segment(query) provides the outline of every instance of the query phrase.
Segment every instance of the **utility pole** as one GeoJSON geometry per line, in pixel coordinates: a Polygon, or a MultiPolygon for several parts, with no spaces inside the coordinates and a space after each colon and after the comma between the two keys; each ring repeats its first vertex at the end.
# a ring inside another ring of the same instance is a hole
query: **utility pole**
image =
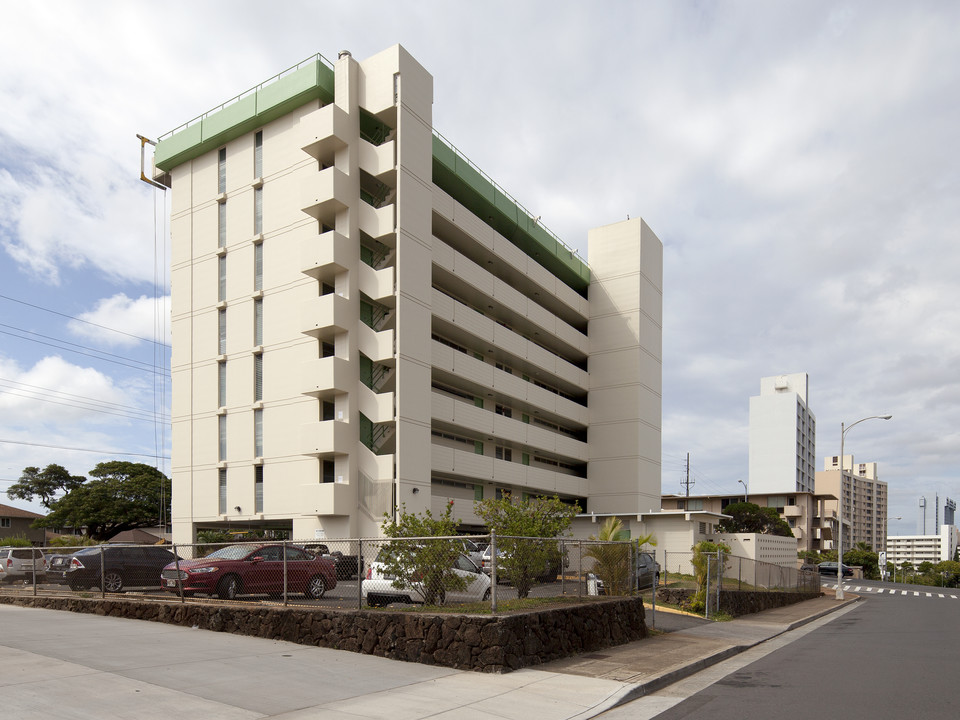
{"type": "Polygon", "coordinates": [[[686,456],[686,469],[685,480],[681,481],[681,485],[685,486],[685,495],[687,499],[689,499],[690,493],[690,486],[696,483],[690,480],[690,456],[689,451],[686,456]]]}

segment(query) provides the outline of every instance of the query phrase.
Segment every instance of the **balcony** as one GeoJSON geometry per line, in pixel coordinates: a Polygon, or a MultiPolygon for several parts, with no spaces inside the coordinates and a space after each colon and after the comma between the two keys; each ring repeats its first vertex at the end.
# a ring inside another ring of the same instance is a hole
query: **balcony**
{"type": "Polygon", "coordinates": [[[783,515],[786,517],[801,517],[803,513],[801,506],[791,505],[784,507],[783,515]]]}
{"type": "Polygon", "coordinates": [[[335,420],[308,423],[301,426],[301,454],[326,459],[332,459],[335,454],[347,454],[355,445],[352,429],[348,423],[335,420]]]}
{"type": "Polygon", "coordinates": [[[338,394],[348,393],[354,385],[354,379],[349,362],[345,359],[337,357],[316,358],[301,364],[302,394],[309,395],[318,399],[329,399],[338,394]]]}
{"type": "Polygon", "coordinates": [[[301,271],[320,282],[324,282],[330,285],[334,285],[336,275],[348,269],[351,265],[351,243],[346,237],[334,231],[328,231],[320,234],[312,233],[301,240],[301,271]]]}
{"type": "Polygon", "coordinates": [[[396,247],[395,227],[395,205],[391,203],[377,209],[365,202],[359,202],[359,221],[360,229],[374,239],[391,248],[396,247]]]}
{"type": "Polygon", "coordinates": [[[380,270],[376,270],[362,262],[359,266],[359,289],[370,298],[388,307],[394,307],[396,303],[394,292],[394,267],[389,266],[380,270]]]}
{"type": "Polygon", "coordinates": [[[347,146],[351,135],[351,122],[347,113],[340,107],[331,103],[301,117],[299,122],[300,142],[303,151],[325,165],[333,165],[336,151],[347,146]]]}
{"type": "Polygon", "coordinates": [[[333,515],[342,516],[350,515],[357,507],[357,501],[355,489],[351,484],[335,482],[331,483],[315,483],[301,486],[300,500],[301,514],[306,515],[329,516],[333,515]]]}
{"type": "Polygon", "coordinates": [[[377,146],[361,138],[359,145],[359,163],[360,169],[368,173],[374,177],[392,187],[396,188],[396,165],[395,154],[396,144],[394,140],[387,141],[377,146]]]}
{"type": "Polygon", "coordinates": [[[358,323],[358,349],[371,360],[392,367],[395,363],[394,352],[394,330],[389,329],[377,332],[363,323],[358,323]]]}
{"type": "Polygon", "coordinates": [[[304,176],[301,182],[301,207],[303,211],[324,225],[334,227],[336,220],[336,214],[349,206],[350,177],[335,167],[330,167],[313,174],[304,176]]]}
{"type": "Polygon", "coordinates": [[[349,300],[339,295],[331,293],[305,301],[301,308],[301,332],[321,340],[330,340],[338,333],[347,331],[353,322],[349,300]]]}

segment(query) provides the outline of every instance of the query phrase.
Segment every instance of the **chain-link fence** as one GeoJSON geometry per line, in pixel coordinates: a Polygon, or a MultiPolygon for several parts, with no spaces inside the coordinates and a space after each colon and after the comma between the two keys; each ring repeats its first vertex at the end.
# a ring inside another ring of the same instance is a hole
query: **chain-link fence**
{"type": "Polygon", "coordinates": [[[820,577],[818,572],[779,565],[737,556],[722,552],[700,553],[692,551],[663,551],[662,588],[698,591],[698,596],[707,615],[720,607],[720,593],[726,591],[820,593],[820,577]]]}

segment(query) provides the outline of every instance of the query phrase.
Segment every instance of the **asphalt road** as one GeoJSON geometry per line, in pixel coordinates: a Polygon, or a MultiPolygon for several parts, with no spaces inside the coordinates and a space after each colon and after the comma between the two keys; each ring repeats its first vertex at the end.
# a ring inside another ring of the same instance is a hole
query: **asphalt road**
{"type": "Polygon", "coordinates": [[[774,649],[761,646],[706,671],[687,682],[605,713],[604,720],[652,718],[675,720],[683,718],[708,718],[712,720],[788,720],[829,715],[847,720],[901,718],[912,720],[953,720],[960,716],[960,701],[954,690],[956,668],[960,667],[960,596],[957,590],[873,583],[870,591],[862,580],[845,583],[851,593],[859,585],[863,599],[846,610],[768,642],[774,649]]]}

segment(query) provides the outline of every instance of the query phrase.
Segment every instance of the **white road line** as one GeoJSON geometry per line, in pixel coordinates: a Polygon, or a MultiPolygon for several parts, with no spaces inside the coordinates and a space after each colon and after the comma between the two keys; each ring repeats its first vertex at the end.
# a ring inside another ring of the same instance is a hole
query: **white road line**
{"type": "Polygon", "coordinates": [[[917,595],[918,597],[920,593],[918,591],[914,591],[914,593],[913,593],[916,598],[917,595]]]}
{"type": "Polygon", "coordinates": [[[901,595],[905,596],[907,595],[907,591],[903,590],[902,592],[901,590],[901,595]]]}
{"type": "Polygon", "coordinates": [[[884,588],[881,588],[877,590],[878,594],[882,594],[885,590],[884,588]]]}
{"type": "Polygon", "coordinates": [[[859,592],[861,590],[861,586],[857,586],[856,588],[855,586],[854,592],[859,592]]]}
{"type": "Polygon", "coordinates": [[[944,598],[945,597],[944,594],[940,593],[938,593],[938,597],[940,598],[944,598]]]}
{"type": "Polygon", "coordinates": [[[932,597],[932,594],[928,592],[924,594],[926,594],[926,597],[932,597]]]}

